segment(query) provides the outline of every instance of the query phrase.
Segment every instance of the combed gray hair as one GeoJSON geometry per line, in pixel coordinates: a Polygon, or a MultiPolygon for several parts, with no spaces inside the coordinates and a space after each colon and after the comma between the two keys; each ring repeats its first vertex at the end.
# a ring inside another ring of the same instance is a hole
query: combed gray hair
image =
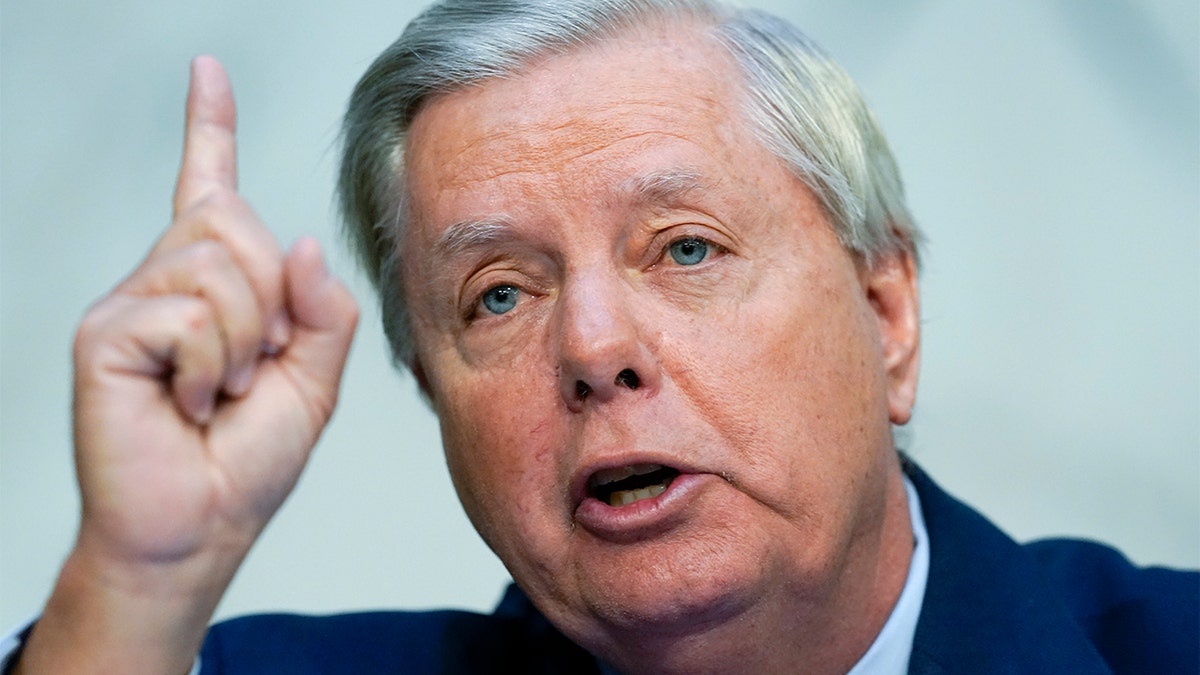
{"type": "Polygon", "coordinates": [[[379,293],[384,327],[397,363],[413,366],[414,347],[401,274],[401,245],[408,218],[403,161],[407,132],[423,101],[488,79],[517,76],[533,62],[617,35],[639,25],[689,20],[710,26],[711,34],[730,51],[744,74],[747,111],[760,141],[816,193],[844,247],[872,265],[880,256],[904,251],[915,257],[921,236],[908,211],[899,172],[883,135],[853,82],[837,64],[793,25],[762,11],[732,8],[717,0],[442,0],[427,8],[369,68],[353,92],[343,126],[343,155],[338,188],[346,234],[361,264],[379,293]]]}

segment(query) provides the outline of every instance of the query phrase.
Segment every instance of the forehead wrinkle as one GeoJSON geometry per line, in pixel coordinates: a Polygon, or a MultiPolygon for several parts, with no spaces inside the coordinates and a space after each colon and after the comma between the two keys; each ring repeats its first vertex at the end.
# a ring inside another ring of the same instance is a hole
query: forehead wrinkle
{"type": "MultiPolygon", "coordinates": [[[[638,202],[651,203],[657,202],[670,203],[679,201],[689,193],[705,187],[697,172],[684,170],[656,172],[641,179],[635,178],[625,182],[622,186],[626,194],[632,194],[638,202]]],[[[487,182],[509,176],[546,174],[546,168],[528,166],[533,163],[544,163],[548,158],[549,152],[542,151],[529,158],[511,159],[495,171],[480,175],[459,175],[455,183],[458,187],[487,182]]],[[[554,164],[561,166],[584,159],[604,151],[621,142],[656,136],[673,138],[688,143],[695,143],[695,139],[687,135],[659,130],[648,130],[628,134],[557,159],[554,164]]],[[[561,169],[552,173],[566,175],[561,169]]],[[[582,142],[571,145],[584,145],[582,142]]]]}
{"type": "MultiPolygon", "coordinates": [[[[468,142],[453,150],[450,156],[438,161],[444,166],[459,168],[450,172],[454,184],[467,185],[513,175],[542,173],[548,167],[563,166],[606,150],[620,143],[655,136],[677,139],[692,144],[696,143],[694,130],[677,128],[678,109],[657,100],[637,97],[630,100],[607,101],[614,109],[592,102],[588,107],[575,109],[564,119],[525,119],[516,124],[483,130],[468,142]],[[480,157],[504,157],[502,162],[478,161],[480,157]],[[640,115],[643,119],[642,123],[630,126],[630,120],[640,115]],[[640,113],[634,114],[629,107],[641,109],[640,113]]],[[[695,103],[710,109],[719,103],[715,97],[694,94],[695,103]]]]}

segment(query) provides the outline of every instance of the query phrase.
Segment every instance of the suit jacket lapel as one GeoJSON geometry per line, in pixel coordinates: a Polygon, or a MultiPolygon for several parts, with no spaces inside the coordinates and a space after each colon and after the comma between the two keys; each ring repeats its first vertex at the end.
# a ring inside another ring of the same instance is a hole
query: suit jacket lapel
{"type": "Polygon", "coordinates": [[[905,458],[905,470],[919,493],[930,542],[930,568],[925,597],[916,632],[909,673],[931,674],[970,673],[1111,673],[1110,669],[1053,588],[1049,586],[1031,556],[1022,547],[973,510],[942,491],[920,468],[905,458]]]}

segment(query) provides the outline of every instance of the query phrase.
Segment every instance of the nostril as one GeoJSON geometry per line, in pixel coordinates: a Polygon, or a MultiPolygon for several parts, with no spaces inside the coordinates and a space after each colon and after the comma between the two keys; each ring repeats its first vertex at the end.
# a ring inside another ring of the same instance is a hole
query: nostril
{"type": "Polygon", "coordinates": [[[632,390],[636,390],[640,384],[639,376],[631,369],[627,368],[619,372],[614,383],[619,386],[624,386],[632,390]]]}
{"type": "Polygon", "coordinates": [[[581,400],[586,398],[592,391],[590,386],[581,380],[577,380],[575,384],[575,389],[576,397],[581,400]]]}

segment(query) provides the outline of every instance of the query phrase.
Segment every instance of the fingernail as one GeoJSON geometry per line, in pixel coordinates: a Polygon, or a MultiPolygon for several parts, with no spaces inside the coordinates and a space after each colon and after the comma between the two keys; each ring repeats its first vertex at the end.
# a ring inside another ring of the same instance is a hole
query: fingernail
{"type": "Polygon", "coordinates": [[[215,404],[213,399],[207,396],[196,405],[193,411],[193,419],[199,426],[205,426],[213,418],[215,404]]]}
{"type": "Polygon", "coordinates": [[[290,340],[290,333],[291,331],[290,322],[286,316],[281,313],[272,319],[268,329],[267,340],[271,347],[273,352],[277,352],[287,345],[290,340]]]}
{"type": "Polygon", "coordinates": [[[254,369],[252,365],[247,365],[235,372],[231,377],[228,383],[227,388],[228,393],[235,397],[239,397],[245,394],[249,390],[254,374],[254,369]]]}

